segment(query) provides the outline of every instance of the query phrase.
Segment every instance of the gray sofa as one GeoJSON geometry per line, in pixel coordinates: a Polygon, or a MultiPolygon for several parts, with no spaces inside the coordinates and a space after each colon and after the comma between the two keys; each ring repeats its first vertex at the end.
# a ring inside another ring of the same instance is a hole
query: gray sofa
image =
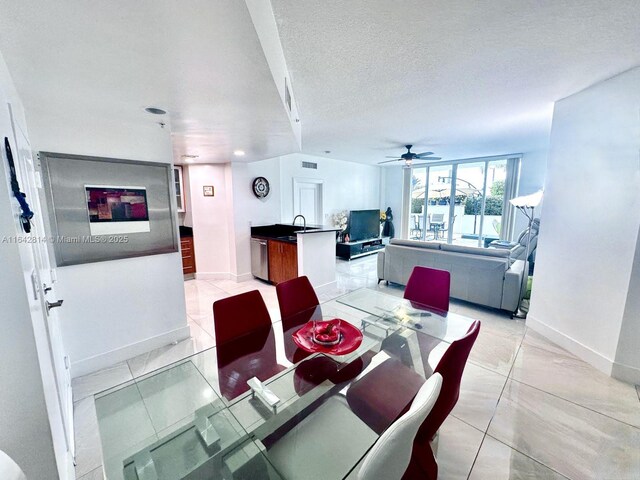
{"type": "Polygon", "coordinates": [[[524,268],[524,260],[511,260],[509,250],[481,248],[420,241],[393,239],[385,250],[378,253],[377,268],[379,280],[384,280],[402,285],[406,284],[414,266],[424,266],[449,271],[451,275],[451,297],[486,306],[509,311],[516,311],[518,304],[524,268]]]}

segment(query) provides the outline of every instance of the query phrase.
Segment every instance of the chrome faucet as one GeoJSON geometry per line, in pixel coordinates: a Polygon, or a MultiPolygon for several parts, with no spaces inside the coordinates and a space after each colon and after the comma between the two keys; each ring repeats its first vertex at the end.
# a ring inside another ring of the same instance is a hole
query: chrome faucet
{"type": "Polygon", "coordinates": [[[303,220],[303,231],[306,232],[306,220],[304,216],[300,214],[294,217],[292,224],[293,225],[295,226],[295,223],[298,217],[301,217],[303,220]]]}

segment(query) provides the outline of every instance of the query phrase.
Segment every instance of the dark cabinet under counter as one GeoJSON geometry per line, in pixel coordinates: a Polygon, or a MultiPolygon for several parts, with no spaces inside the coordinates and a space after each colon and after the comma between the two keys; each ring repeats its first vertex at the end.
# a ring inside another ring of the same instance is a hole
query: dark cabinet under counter
{"type": "Polygon", "coordinates": [[[270,283],[276,284],[298,277],[298,270],[297,247],[296,243],[288,241],[268,240],[268,274],[270,283]]]}
{"type": "Polygon", "coordinates": [[[195,252],[193,238],[193,230],[189,227],[179,226],[180,236],[180,240],[182,260],[183,270],[183,275],[194,275],[196,271],[195,252]]]}

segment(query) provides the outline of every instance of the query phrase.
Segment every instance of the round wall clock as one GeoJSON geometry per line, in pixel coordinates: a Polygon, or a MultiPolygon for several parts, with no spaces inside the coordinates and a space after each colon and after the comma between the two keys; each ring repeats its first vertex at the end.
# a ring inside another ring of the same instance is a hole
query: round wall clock
{"type": "Polygon", "coordinates": [[[256,197],[260,198],[264,198],[269,195],[270,190],[270,186],[268,180],[264,177],[258,177],[254,179],[252,187],[254,193],[256,197]]]}

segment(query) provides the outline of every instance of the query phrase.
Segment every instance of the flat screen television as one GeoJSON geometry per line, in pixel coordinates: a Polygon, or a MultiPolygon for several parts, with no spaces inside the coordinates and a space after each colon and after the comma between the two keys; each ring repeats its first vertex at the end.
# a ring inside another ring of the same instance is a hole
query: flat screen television
{"type": "Polygon", "coordinates": [[[350,241],[357,241],[378,238],[380,234],[380,211],[376,209],[377,210],[355,210],[350,212],[349,223],[349,231],[350,241]]]}

